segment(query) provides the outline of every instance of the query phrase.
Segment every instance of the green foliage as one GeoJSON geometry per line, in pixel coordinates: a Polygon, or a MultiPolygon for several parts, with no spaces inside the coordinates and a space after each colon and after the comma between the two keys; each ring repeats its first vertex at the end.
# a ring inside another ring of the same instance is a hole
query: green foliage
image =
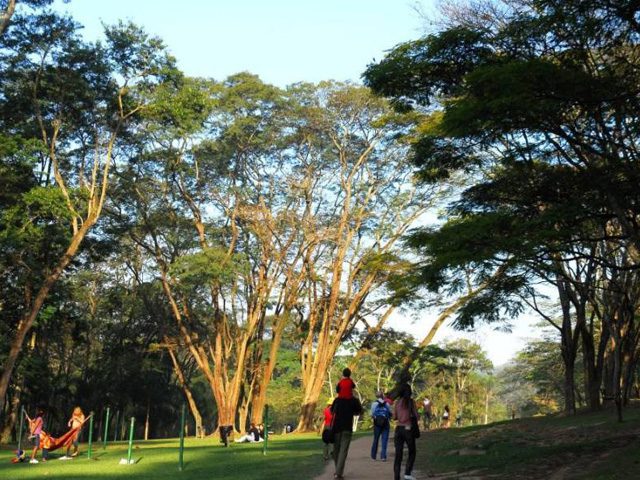
{"type": "Polygon", "coordinates": [[[181,281],[188,285],[206,285],[212,282],[218,284],[227,284],[234,279],[237,275],[241,275],[247,271],[248,265],[243,254],[238,254],[227,259],[227,251],[221,247],[212,247],[204,249],[200,252],[181,256],[171,265],[170,273],[181,281]]]}
{"type": "Polygon", "coordinates": [[[559,262],[591,256],[598,241],[613,242],[621,248],[640,246],[640,236],[635,219],[638,214],[638,154],[636,140],[640,127],[640,106],[637,95],[638,68],[634,53],[638,45],[637,22],[618,4],[576,0],[563,2],[525,1],[516,7],[506,2],[493,9],[461,7],[443,30],[396,47],[380,62],[369,66],[364,74],[365,82],[377,92],[391,98],[402,108],[429,112],[412,145],[419,178],[431,184],[461,176],[468,178],[457,201],[447,208],[447,219],[435,229],[414,232],[408,243],[423,254],[419,281],[433,291],[454,294],[491,282],[458,313],[458,325],[471,326],[476,318],[493,322],[516,317],[521,311],[520,299],[531,294],[534,284],[557,275],[559,262]]]}
{"type": "MultiPolygon", "coordinates": [[[[564,371],[562,364],[561,352],[556,339],[547,334],[545,339],[531,342],[508,364],[498,374],[501,384],[499,395],[504,403],[514,410],[519,417],[542,415],[556,413],[562,409],[564,400],[564,371]]],[[[581,354],[576,363],[576,392],[579,406],[584,405],[584,374],[581,354]]]]}
{"type": "MultiPolygon", "coordinates": [[[[290,424],[295,425],[298,418],[302,396],[299,360],[299,354],[289,345],[283,345],[278,353],[278,359],[272,380],[269,384],[267,395],[267,403],[269,407],[270,424],[272,429],[277,433],[281,432],[285,424],[290,424]]],[[[319,405],[317,409],[319,413],[324,407],[324,405],[319,405]]]]}

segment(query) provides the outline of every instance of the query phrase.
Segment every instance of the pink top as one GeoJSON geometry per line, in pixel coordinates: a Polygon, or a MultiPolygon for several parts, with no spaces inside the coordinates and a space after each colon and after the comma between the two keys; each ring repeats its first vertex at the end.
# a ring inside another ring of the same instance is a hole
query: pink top
{"type": "Polygon", "coordinates": [[[394,411],[393,418],[397,421],[397,425],[400,426],[411,427],[411,417],[413,416],[417,418],[417,413],[415,403],[412,399],[400,399],[395,402],[394,407],[394,411]]]}
{"type": "Polygon", "coordinates": [[[33,420],[32,429],[32,433],[33,435],[37,435],[41,434],[43,427],[43,421],[42,417],[37,417],[37,418],[33,420]]]}

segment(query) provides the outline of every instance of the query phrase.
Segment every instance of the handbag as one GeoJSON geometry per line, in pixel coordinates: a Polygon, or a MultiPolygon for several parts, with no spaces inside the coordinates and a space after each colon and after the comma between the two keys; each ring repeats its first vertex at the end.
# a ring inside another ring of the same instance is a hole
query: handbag
{"type": "Polygon", "coordinates": [[[333,426],[329,426],[324,429],[322,433],[322,441],[325,443],[330,444],[335,443],[335,433],[332,427],[333,426]]]}
{"type": "Polygon", "coordinates": [[[414,439],[415,438],[420,438],[421,434],[419,426],[418,421],[417,413],[415,408],[415,404],[412,405],[411,422],[411,433],[414,439]]]}
{"type": "Polygon", "coordinates": [[[421,434],[419,427],[417,418],[413,416],[411,418],[411,432],[413,437],[416,438],[420,438],[421,434]]]}

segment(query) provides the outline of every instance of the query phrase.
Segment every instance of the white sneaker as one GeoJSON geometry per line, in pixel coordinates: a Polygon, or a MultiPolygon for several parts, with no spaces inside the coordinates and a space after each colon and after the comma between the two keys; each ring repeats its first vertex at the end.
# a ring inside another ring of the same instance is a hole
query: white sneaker
{"type": "Polygon", "coordinates": [[[29,461],[29,463],[34,464],[35,464],[39,463],[37,459],[33,458],[29,461]]]}
{"type": "Polygon", "coordinates": [[[416,480],[416,477],[415,477],[411,475],[404,475],[404,480],[416,480]]]}
{"type": "Polygon", "coordinates": [[[59,460],[71,460],[72,458],[68,456],[64,455],[66,456],[59,457],[59,460]]]}

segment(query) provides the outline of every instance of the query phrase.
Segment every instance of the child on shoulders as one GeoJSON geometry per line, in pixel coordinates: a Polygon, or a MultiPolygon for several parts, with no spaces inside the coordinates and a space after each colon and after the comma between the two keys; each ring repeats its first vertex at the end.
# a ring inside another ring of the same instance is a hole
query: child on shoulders
{"type": "Polygon", "coordinates": [[[351,378],[351,371],[349,368],[345,368],[342,373],[343,373],[343,377],[338,383],[336,387],[337,397],[343,399],[349,399],[353,398],[353,390],[356,389],[356,384],[351,378]]]}

